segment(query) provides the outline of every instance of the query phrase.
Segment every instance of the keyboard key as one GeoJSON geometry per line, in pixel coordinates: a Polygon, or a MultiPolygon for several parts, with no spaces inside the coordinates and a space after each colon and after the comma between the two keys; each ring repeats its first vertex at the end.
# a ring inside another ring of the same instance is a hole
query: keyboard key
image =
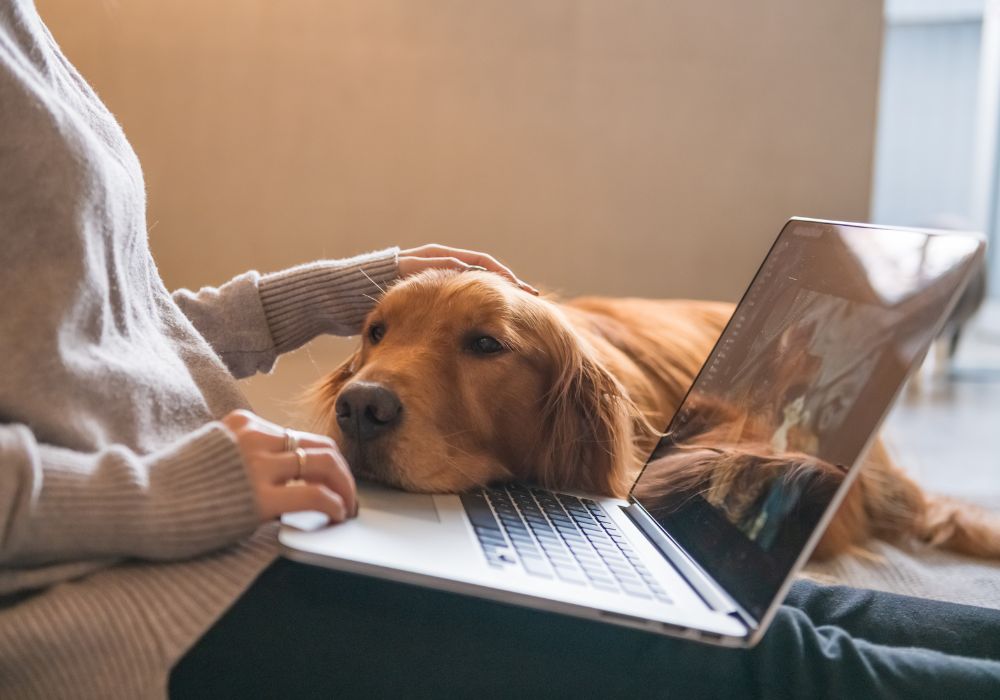
{"type": "Polygon", "coordinates": [[[601,572],[592,570],[584,570],[590,580],[610,583],[614,583],[615,581],[614,577],[605,571],[601,572]]]}
{"type": "Polygon", "coordinates": [[[590,582],[593,587],[599,590],[610,592],[619,592],[620,588],[614,583],[608,583],[601,581],[595,581],[591,580],[590,582]]]}
{"type": "Polygon", "coordinates": [[[530,558],[522,557],[521,561],[526,571],[532,575],[547,578],[551,578],[553,574],[551,567],[539,558],[530,558]]]}
{"type": "Polygon", "coordinates": [[[578,571],[572,568],[561,566],[556,566],[555,569],[556,575],[562,580],[573,583],[582,584],[587,583],[587,579],[578,571]]]}
{"type": "Polygon", "coordinates": [[[499,530],[499,525],[485,497],[475,494],[462,494],[461,499],[462,503],[470,520],[474,526],[490,529],[499,530]]]}
{"type": "Polygon", "coordinates": [[[638,576],[628,571],[619,570],[612,568],[611,570],[615,577],[619,582],[632,584],[633,585],[645,589],[646,585],[638,576]]]}
{"type": "Polygon", "coordinates": [[[610,579],[611,577],[607,569],[601,566],[593,566],[581,565],[583,570],[589,578],[610,579]]]}
{"type": "Polygon", "coordinates": [[[507,546],[506,540],[505,540],[498,536],[494,537],[484,535],[479,537],[480,542],[485,546],[490,547],[498,547],[502,548],[507,546]]]}
{"type": "Polygon", "coordinates": [[[622,589],[629,595],[642,598],[652,598],[652,594],[643,586],[637,586],[623,581],[621,584],[622,589]]]}
{"type": "Polygon", "coordinates": [[[514,564],[518,562],[514,557],[506,553],[488,553],[487,556],[488,560],[505,564],[514,564]]]}

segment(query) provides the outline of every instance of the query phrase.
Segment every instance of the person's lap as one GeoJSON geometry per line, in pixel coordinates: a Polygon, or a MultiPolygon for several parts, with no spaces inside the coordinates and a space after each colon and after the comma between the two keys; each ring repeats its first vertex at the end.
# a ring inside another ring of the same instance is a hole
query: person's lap
{"type": "Polygon", "coordinates": [[[751,651],[718,648],[608,625],[307,566],[279,559],[173,669],[170,688],[173,697],[369,697],[373,696],[580,697],[633,693],[687,697],[783,697],[886,693],[915,697],[920,694],[1000,692],[1000,663],[981,659],[1000,659],[1000,612],[846,588],[796,584],[764,639],[751,651]]]}

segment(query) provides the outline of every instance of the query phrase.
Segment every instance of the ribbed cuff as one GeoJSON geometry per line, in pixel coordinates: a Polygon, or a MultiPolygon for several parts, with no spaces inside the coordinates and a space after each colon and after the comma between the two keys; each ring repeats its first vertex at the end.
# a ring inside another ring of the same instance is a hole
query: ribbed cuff
{"type": "Polygon", "coordinates": [[[161,557],[172,559],[203,553],[235,542],[253,533],[260,523],[255,497],[233,434],[220,423],[210,423],[192,434],[180,444],[146,458],[150,471],[151,483],[160,495],[152,500],[143,520],[149,529],[148,535],[155,540],[154,548],[162,552],[161,557]]]}
{"type": "Polygon", "coordinates": [[[395,247],[343,260],[317,262],[262,276],[259,282],[260,296],[277,352],[282,353],[296,349],[321,334],[354,335],[358,333],[364,319],[380,298],[389,284],[397,278],[399,249],[395,247]]]}
{"type": "Polygon", "coordinates": [[[48,446],[39,447],[40,491],[19,539],[24,559],[40,561],[131,556],[149,559],[178,559],[202,554],[233,543],[251,534],[260,523],[254,496],[232,433],[219,423],[210,423],[164,450],[141,457],[124,448],[116,446],[92,456],[48,446]]]}

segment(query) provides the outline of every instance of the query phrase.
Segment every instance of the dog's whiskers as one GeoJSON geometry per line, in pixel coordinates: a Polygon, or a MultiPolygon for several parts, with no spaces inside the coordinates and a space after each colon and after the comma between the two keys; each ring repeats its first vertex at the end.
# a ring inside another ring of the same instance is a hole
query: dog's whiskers
{"type": "MultiPolygon", "coordinates": [[[[386,294],[386,289],[377,283],[363,268],[359,268],[359,271],[378,289],[379,289],[382,294],[386,294]]],[[[371,297],[366,294],[364,295],[371,299],[371,297]]]]}

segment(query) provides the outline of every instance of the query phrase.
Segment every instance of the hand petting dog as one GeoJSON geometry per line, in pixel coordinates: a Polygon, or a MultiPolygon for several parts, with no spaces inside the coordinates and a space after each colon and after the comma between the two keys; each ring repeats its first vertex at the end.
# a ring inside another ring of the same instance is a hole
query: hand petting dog
{"type": "Polygon", "coordinates": [[[401,251],[398,264],[400,277],[404,278],[431,269],[443,269],[461,271],[484,270],[498,274],[525,291],[538,296],[538,290],[521,280],[507,267],[490,255],[473,251],[434,244],[428,244],[419,247],[401,251]]]}
{"type": "MultiPolygon", "coordinates": [[[[257,509],[262,521],[272,520],[288,512],[314,510],[326,514],[332,522],[340,522],[355,515],[358,509],[355,481],[347,462],[336,442],[331,437],[291,430],[268,421],[249,411],[239,410],[226,415],[221,421],[233,434],[256,499],[257,509]]],[[[399,278],[406,278],[428,270],[485,271],[495,273],[530,294],[538,295],[538,291],[521,280],[507,267],[488,254],[435,244],[429,244],[401,251],[398,260],[399,278]]]]}

